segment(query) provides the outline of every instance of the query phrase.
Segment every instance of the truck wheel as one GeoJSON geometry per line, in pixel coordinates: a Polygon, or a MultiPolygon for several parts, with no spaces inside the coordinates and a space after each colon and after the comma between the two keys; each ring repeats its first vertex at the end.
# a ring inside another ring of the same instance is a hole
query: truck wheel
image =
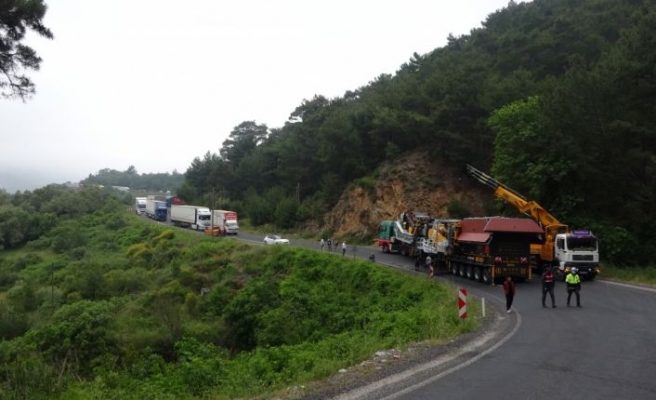
{"type": "Polygon", "coordinates": [[[389,248],[387,244],[384,244],[382,247],[382,252],[385,253],[389,253],[389,248]]]}
{"type": "Polygon", "coordinates": [[[453,262],[450,262],[450,268],[452,275],[457,275],[458,273],[458,271],[457,264],[453,262]]]}
{"type": "Polygon", "coordinates": [[[491,282],[491,278],[489,269],[484,269],[482,272],[482,282],[486,284],[490,284],[491,282]]]}
{"type": "Polygon", "coordinates": [[[473,278],[474,280],[479,282],[482,280],[482,276],[480,267],[475,267],[473,271],[473,278]]]}
{"type": "Polygon", "coordinates": [[[465,277],[466,275],[466,266],[463,264],[459,264],[458,271],[458,275],[461,277],[465,277]]]}
{"type": "Polygon", "coordinates": [[[467,265],[469,266],[466,266],[466,271],[465,271],[467,279],[473,280],[474,279],[473,274],[473,268],[471,265],[467,265]]]}

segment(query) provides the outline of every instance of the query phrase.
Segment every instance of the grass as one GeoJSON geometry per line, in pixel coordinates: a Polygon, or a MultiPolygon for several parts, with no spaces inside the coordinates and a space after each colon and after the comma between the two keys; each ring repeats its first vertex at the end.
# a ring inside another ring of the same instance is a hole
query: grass
{"type": "Polygon", "coordinates": [[[604,265],[599,278],[615,281],[652,287],[656,287],[656,267],[642,267],[622,268],[610,265],[604,265]]]}

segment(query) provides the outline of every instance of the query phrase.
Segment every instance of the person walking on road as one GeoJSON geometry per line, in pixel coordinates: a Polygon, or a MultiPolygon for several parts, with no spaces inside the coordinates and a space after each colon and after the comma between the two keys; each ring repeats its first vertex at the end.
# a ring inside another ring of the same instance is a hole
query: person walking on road
{"type": "Polygon", "coordinates": [[[321,238],[320,243],[321,252],[322,251],[324,251],[325,242],[323,238],[321,238]]]}
{"type": "Polygon", "coordinates": [[[506,305],[507,313],[511,313],[511,309],[513,302],[515,294],[515,284],[512,280],[512,276],[507,276],[505,281],[503,283],[503,288],[506,299],[506,305]]]}
{"type": "Polygon", "coordinates": [[[342,255],[345,256],[346,251],[347,247],[345,242],[343,242],[342,245],[342,255]]]}
{"type": "Polygon", "coordinates": [[[570,307],[570,300],[573,292],[576,297],[577,307],[581,307],[580,297],[580,293],[581,284],[580,277],[578,274],[578,269],[574,266],[566,277],[566,282],[568,295],[567,300],[567,306],[570,307]]]}
{"type": "Polygon", "coordinates": [[[429,276],[431,279],[434,275],[434,271],[432,263],[432,257],[431,259],[430,255],[427,255],[425,262],[425,267],[429,274],[429,276]]]}
{"type": "Polygon", "coordinates": [[[329,252],[333,251],[332,250],[332,241],[329,237],[327,240],[327,247],[329,252]]]}
{"type": "Polygon", "coordinates": [[[555,277],[553,271],[553,267],[550,266],[543,272],[542,277],[542,306],[546,308],[546,300],[547,292],[550,296],[552,305],[552,308],[556,308],[555,301],[554,291],[555,283],[555,277]]]}

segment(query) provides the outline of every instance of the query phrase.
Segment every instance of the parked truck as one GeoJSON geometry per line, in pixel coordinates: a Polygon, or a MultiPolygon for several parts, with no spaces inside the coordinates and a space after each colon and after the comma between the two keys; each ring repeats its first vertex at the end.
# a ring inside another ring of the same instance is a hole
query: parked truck
{"type": "Polygon", "coordinates": [[[219,227],[222,232],[227,235],[238,235],[239,227],[237,219],[237,212],[224,210],[213,210],[212,215],[212,227],[219,227]]]}
{"type": "Polygon", "coordinates": [[[170,208],[170,219],[172,224],[176,226],[198,230],[203,230],[210,228],[211,220],[211,213],[209,208],[205,207],[190,205],[180,205],[172,204],[170,208]]]}
{"type": "Polygon", "coordinates": [[[147,199],[146,197],[136,197],[135,200],[135,207],[134,209],[136,214],[140,215],[144,213],[145,212],[147,199]]]}
{"type": "Polygon", "coordinates": [[[493,189],[496,196],[500,199],[512,205],[520,212],[528,216],[538,223],[543,230],[541,241],[532,246],[532,264],[537,271],[541,271],[545,268],[552,266],[556,267],[555,273],[559,279],[563,279],[572,267],[576,267],[582,279],[593,280],[599,273],[599,257],[598,240],[590,230],[577,230],[571,231],[567,225],[562,223],[555,217],[535,201],[530,201],[517,192],[488,175],[467,164],[467,172],[482,183],[493,189]]]}
{"type": "Polygon", "coordinates": [[[167,220],[168,214],[168,209],[165,200],[157,200],[156,196],[148,196],[146,202],[146,206],[145,210],[146,216],[152,219],[163,222],[167,220]]]}

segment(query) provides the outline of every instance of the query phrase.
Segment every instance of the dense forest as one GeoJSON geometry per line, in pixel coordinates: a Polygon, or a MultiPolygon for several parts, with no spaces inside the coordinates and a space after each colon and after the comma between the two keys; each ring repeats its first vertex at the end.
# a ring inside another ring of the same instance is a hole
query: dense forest
{"type": "Polygon", "coordinates": [[[238,240],[213,237],[157,224],[135,215],[116,195],[122,194],[93,187],[69,189],[54,185],[27,193],[0,196],[0,398],[22,400],[55,399],[229,399],[276,393],[289,387],[307,385],[370,358],[376,351],[404,346],[417,341],[443,341],[472,330],[481,323],[477,316],[461,322],[454,304],[455,288],[418,276],[412,276],[365,261],[307,249],[249,244],[238,240]]]}
{"type": "Polygon", "coordinates": [[[382,74],[373,81],[332,100],[320,95],[299,104],[283,127],[272,128],[247,120],[235,127],[216,154],[210,152],[192,161],[178,194],[190,202],[208,204],[211,193],[219,193],[256,224],[283,221],[290,225],[327,213],[351,181],[373,177],[382,162],[418,148],[429,149],[430,155],[462,168],[468,163],[491,173],[501,181],[543,206],[567,224],[592,228],[601,238],[605,260],[618,264],[645,265],[656,259],[656,81],[653,67],[656,61],[656,3],[649,0],[537,0],[525,3],[509,2],[507,7],[489,15],[483,26],[459,37],[448,37],[448,44],[427,54],[414,54],[394,75],[382,74]]]}

